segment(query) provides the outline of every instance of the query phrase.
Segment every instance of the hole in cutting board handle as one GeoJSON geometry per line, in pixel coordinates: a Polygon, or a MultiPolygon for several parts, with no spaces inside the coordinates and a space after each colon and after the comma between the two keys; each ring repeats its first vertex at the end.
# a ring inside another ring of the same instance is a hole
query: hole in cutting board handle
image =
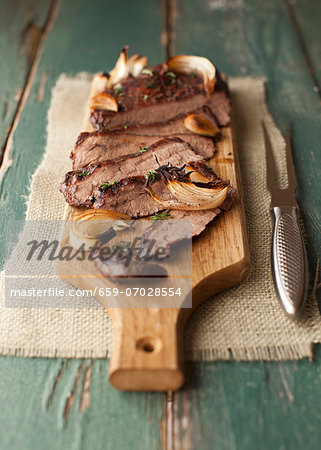
{"type": "Polygon", "coordinates": [[[136,344],[136,348],[146,353],[154,353],[158,351],[159,351],[162,346],[161,340],[160,339],[149,336],[137,340],[136,344]]]}

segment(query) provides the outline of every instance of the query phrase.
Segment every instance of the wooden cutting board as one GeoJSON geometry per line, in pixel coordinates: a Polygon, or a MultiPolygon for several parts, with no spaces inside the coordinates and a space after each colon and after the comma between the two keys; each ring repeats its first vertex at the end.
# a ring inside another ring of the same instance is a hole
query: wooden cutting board
{"type": "MultiPolygon", "coordinates": [[[[250,268],[250,259],[247,236],[236,142],[233,136],[233,120],[231,126],[222,129],[222,137],[218,144],[216,153],[208,163],[221,178],[229,180],[238,190],[238,198],[230,210],[214,219],[200,236],[193,240],[192,249],[192,308],[107,308],[113,324],[114,337],[112,354],[109,367],[109,378],[112,385],[120,390],[165,391],[174,391],[180,388],[184,382],[183,365],[183,333],[186,321],[191,312],[205,300],[223,290],[238,284],[248,276],[250,268]]],[[[72,263],[56,262],[56,273],[79,289],[94,289],[97,285],[103,287],[107,282],[94,267],[92,262],[85,262],[92,267],[76,268],[80,276],[74,277],[76,267],[72,268],[72,263]],[[93,271],[97,272],[98,279],[86,276],[93,271]]],[[[66,219],[72,218],[80,209],[68,205],[66,211],[66,219]]],[[[68,234],[61,239],[61,245],[68,245],[68,234]]],[[[91,127],[86,120],[86,129],[92,131],[91,127]]],[[[97,295],[97,301],[102,299],[97,295]]]]}

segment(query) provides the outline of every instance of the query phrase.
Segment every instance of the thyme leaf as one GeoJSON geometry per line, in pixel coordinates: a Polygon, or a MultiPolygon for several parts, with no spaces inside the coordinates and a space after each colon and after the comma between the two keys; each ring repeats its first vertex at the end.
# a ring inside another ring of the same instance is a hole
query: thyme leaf
{"type": "Polygon", "coordinates": [[[90,174],[88,173],[90,172],[83,171],[79,172],[77,172],[78,177],[81,178],[85,177],[90,174]]]}
{"type": "Polygon", "coordinates": [[[153,171],[154,170],[149,170],[149,173],[147,174],[145,174],[145,179],[148,181],[154,181],[156,180],[158,176],[157,172],[153,171]]]}
{"type": "Polygon", "coordinates": [[[163,220],[167,219],[172,216],[171,215],[169,211],[170,210],[166,210],[161,212],[156,213],[149,218],[152,220],[163,220]]]}
{"type": "Polygon", "coordinates": [[[117,181],[115,179],[112,183],[106,182],[102,183],[99,187],[101,190],[105,191],[109,188],[113,186],[117,185],[117,181]]]}
{"type": "Polygon", "coordinates": [[[121,84],[120,83],[118,84],[114,87],[114,92],[117,94],[123,91],[121,90],[123,89],[121,84]]]}

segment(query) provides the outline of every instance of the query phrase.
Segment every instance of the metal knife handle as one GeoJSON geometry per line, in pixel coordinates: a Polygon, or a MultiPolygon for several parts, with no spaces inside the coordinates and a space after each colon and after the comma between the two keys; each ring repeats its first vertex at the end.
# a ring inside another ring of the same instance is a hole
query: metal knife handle
{"type": "Polygon", "coordinates": [[[308,283],[307,260],[306,252],[304,243],[298,220],[298,208],[291,206],[281,206],[277,207],[273,207],[272,211],[274,215],[274,226],[272,244],[272,271],[275,285],[279,298],[281,304],[287,313],[292,316],[298,314],[303,308],[306,300],[308,283]]]}

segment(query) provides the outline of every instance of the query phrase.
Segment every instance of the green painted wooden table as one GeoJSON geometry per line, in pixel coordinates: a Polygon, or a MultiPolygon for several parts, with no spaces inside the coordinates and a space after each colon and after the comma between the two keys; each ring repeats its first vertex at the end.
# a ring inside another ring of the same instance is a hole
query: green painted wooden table
{"type": "MultiPolygon", "coordinates": [[[[295,161],[299,186],[297,194],[307,232],[310,264],[313,279],[321,250],[320,231],[321,209],[320,183],[321,175],[321,108],[320,99],[321,67],[320,52],[321,30],[320,24],[321,2],[314,0],[201,0],[153,1],[149,0],[95,1],[6,0],[1,2],[0,25],[0,134],[3,163],[0,190],[0,221],[10,218],[22,218],[25,211],[24,199],[31,176],[44,151],[46,136],[46,113],[49,105],[51,89],[62,71],[71,75],[84,70],[92,72],[111,67],[121,47],[129,42],[133,50],[149,56],[152,64],[164,59],[168,51],[212,56],[220,70],[230,75],[266,75],[269,110],[283,131],[286,118],[292,123],[295,161]]],[[[0,449],[159,449],[318,449],[321,441],[321,351],[318,346],[315,350],[315,362],[251,363],[223,362],[187,364],[187,386],[174,396],[148,393],[120,393],[111,388],[107,382],[108,361],[29,359],[10,357],[0,357],[0,449]]]]}

